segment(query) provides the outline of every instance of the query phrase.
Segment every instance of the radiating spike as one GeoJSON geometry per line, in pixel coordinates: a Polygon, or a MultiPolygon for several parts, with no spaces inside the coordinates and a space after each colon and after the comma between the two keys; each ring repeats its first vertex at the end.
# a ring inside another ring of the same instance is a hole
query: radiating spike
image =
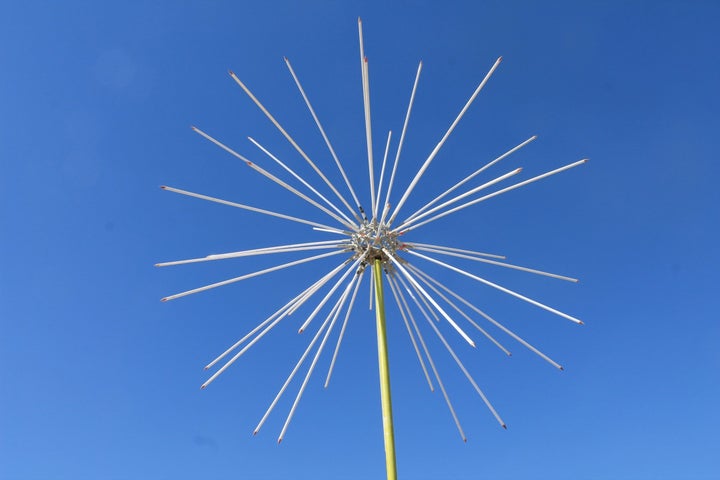
{"type": "Polygon", "coordinates": [[[518,183],[479,198],[460,205],[449,210],[438,214],[422,222],[413,225],[407,228],[402,229],[402,233],[406,233],[419,227],[438,219],[478,203],[523,186],[537,181],[583,164],[587,162],[587,158],[582,160],[578,161],[548,172],[518,183]]]}
{"type": "Polygon", "coordinates": [[[463,441],[466,443],[467,439],[460,424],[459,419],[453,407],[448,394],[446,390],[430,353],[424,341],[413,315],[401,290],[398,287],[398,292],[401,299],[409,316],[414,329],[422,346],[431,368],[433,372],[455,424],[463,441]]]}
{"type": "Polygon", "coordinates": [[[329,368],[324,386],[326,389],[328,386],[334,367],[345,331],[354,303],[360,285],[362,281],[362,276],[365,274],[363,269],[358,275],[353,292],[343,323],[337,342],[329,368]]]}
{"type": "Polygon", "coordinates": [[[248,166],[270,180],[286,189],[327,214],[349,228],[354,228],[357,226],[346,216],[342,217],[337,215],[288,184],[265,170],[204,132],[194,126],[191,128],[202,136],[242,161],[248,166]]]}
{"type": "Polygon", "coordinates": [[[335,251],[287,263],[248,274],[208,285],[165,297],[161,301],[167,301],[208,290],[214,288],[226,285],[250,278],[286,268],[300,264],[342,253],[342,251],[335,251]]]}
{"type": "MultiPolygon", "coordinates": [[[[374,205],[374,209],[373,218],[377,218],[383,213],[379,211],[380,198],[382,193],[382,188],[386,165],[387,158],[392,135],[392,131],[389,131],[388,134],[381,170],[380,178],[378,184],[376,199],[376,203],[374,205]]],[[[378,219],[378,225],[380,225],[380,221],[378,219]]]]}
{"type": "MultiPolygon", "coordinates": [[[[247,138],[264,153],[273,160],[315,194],[319,198],[332,208],[335,212],[347,221],[353,224],[353,221],[333,203],[329,200],[301,176],[283,162],[258,142],[251,137],[247,138]]],[[[360,222],[359,218],[355,218],[357,222],[360,222]]]]}
{"type": "Polygon", "coordinates": [[[415,339],[398,295],[394,281],[392,277],[388,276],[387,278],[393,295],[409,335],[412,344],[415,351],[423,372],[428,383],[430,390],[434,392],[434,387],[415,339]]]}
{"type": "Polygon", "coordinates": [[[405,220],[398,228],[402,229],[403,227],[411,224],[422,218],[423,218],[465,198],[489,187],[521,172],[523,168],[517,168],[492,180],[472,189],[449,200],[421,214],[416,215],[414,218],[405,220]]]}
{"type": "Polygon", "coordinates": [[[419,243],[414,241],[412,242],[407,242],[403,245],[412,248],[419,246],[444,250],[463,253],[471,255],[487,257],[491,258],[504,259],[507,257],[500,255],[487,253],[468,250],[431,244],[419,243]]]}
{"type": "Polygon", "coordinates": [[[345,243],[341,243],[336,240],[324,242],[311,242],[307,244],[302,244],[288,245],[281,247],[272,247],[255,249],[226,253],[208,255],[204,257],[182,260],[158,263],[154,266],[160,267],[219,260],[252,256],[271,254],[324,249],[347,248],[349,244],[345,243]]]}
{"type": "Polygon", "coordinates": [[[511,357],[511,352],[507,349],[491,335],[481,327],[460,308],[443,294],[431,283],[418,272],[416,268],[408,264],[408,268],[419,276],[421,281],[424,283],[434,292],[447,303],[450,305],[468,321],[472,325],[507,355],[511,357]]]}
{"type": "Polygon", "coordinates": [[[522,295],[499,285],[469,273],[463,270],[430,257],[411,251],[407,252],[411,254],[442,266],[492,287],[550,312],[567,319],[577,324],[583,325],[582,321],[576,318],[552,308],[522,295]]]}
{"type": "Polygon", "coordinates": [[[430,202],[421,208],[409,217],[408,220],[412,219],[417,215],[421,213],[441,199],[455,190],[473,178],[487,169],[528,144],[536,139],[538,136],[533,136],[493,160],[455,184],[450,188],[435,198],[430,202]]]}
{"type": "Polygon", "coordinates": [[[258,107],[296,150],[325,182],[351,213],[355,213],[343,196],[338,191],[335,187],[295,141],[284,129],[270,113],[260,102],[237,76],[231,71],[229,73],[233,79],[243,90],[248,96],[258,107]]]}
{"type": "Polygon", "coordinates": [[[397,259],[384,249],[383,250],[385,253],[402,274],[413,284],[418,286],[420,290],[424,295],[442,315],[471,346],[475,347],[475,343],[434,300],[417,282],[401,264],[397,259]]]}
{"type": "Polygon", "coordinates": [[[495,261],[445,250],[418,246],[415,248],[418,250],[461,258],[469,259],[475,261],[517,270],[549,277],[563,280],[575,283],[579,281],[578,279],[529,268],[502,262],[495,261]]]}
{"type": "MultiPolygon", "coordinates": [[[[435,333],[441,341],[466,377],[496,419],[503,428],[507,428],[505,423],[490,402],[466,368],[429,316],[414,296],[411,295],[417,306],[428,322],[435,333]]],[[[408,286],[400,276],[399,279],[408,292],[411,293],[408,286]]],[[[419,294],[421,293],[415,285],[412,285],[419,294]]]]}
{"type": "Polygon", "coordinates": [[[286,419],[278,439],[279,444],[285,436],[288,427],[315,367],[337,319],[342,306],[346,300],[350,290],[357,277],[353,277],[347,286],[345,290],[323,323],[324,324],[332,317],[329,325],[313,359],[286,419]]]}
{"type": "Polygon", "coordinates": [[[555,367],[562,371],[564,369],[561,365],[550,358],[542,352],[527,342],[512,331],[491,317],[485,312],[481,310],[464,298],[443,284],[416,267],[411,268],[419,275],[427,279],[467,306],[507,334],[527,348],[555,367]]]}
{"type": "Polygon", "coordinates": [[[442,147],[447,139],[477,96],[500,63],[503,57],[499,57],[481,82],[442,138],[425,161],[411,182],[395,209],[388,222],[391,224],[394,220],[407,199],[420,179],[423,175],[428,167],[442,147]]]}
{"type": "MultiPolygon", "coordinates": [[[[284,60],[313,118],[343,178],[360,212],[362,209],[361,205],[355,192],[338,157],[335,152],[305,92],[288,59],[285,56],[284,60]]],[[[356,215],[354,215],[358,222],[362,220],[356,215]]]]}
{"type": "Polygon", "coordinates": [[[323,229],[323,231],[330,231],[335,232],[350,233],[330,226],[296,217],[291,216],[246,205],[224,200],[217,198],[191,192],[167,186],[161,186],[160,188],[164,190],[192,197],[216,203],[218,203],[254,212],[285,219],[323,229]]]}
{"type": "Polygon", "coordinates": [[[422,68],[422,61],[419,63],[411,94],[399,142],[387,191],[385,199],[385,204],[386,206],[383,212],[380,224],[383,224],[386,216],[389,212],[390,203],[389,202],[390,196],[394,182],[396,170],[398,165],[411,112],[420,75],[422,68]]]}

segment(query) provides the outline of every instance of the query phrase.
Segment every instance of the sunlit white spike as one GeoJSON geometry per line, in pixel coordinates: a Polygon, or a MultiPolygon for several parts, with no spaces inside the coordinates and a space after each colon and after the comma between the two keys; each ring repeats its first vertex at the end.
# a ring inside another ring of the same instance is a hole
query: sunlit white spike
{"type": "Polygon", "coordinates": [[[407,218],[409,220],[421,213],[452,192],[473,178],[497,163],[536,139],[538,136],[533,136],[493,160],[466,177],[438,196],[407,218]]]}
{"type": "Polygon", "coordinates": [[[192,197],[212,202],[226,205],[241,209],[276,217],[304,224],[323,229],[323,231],[341,232],[344,233],[344,231],[319,223],[292,216],[279,213],[242,204],[183,190],[167,186],[161,186],[160,188],[164,190],[192,197]]]}
{"type": "Polygon", "coordinates": [[[202,136],[244,162],[248,166],[270,180],[286,189],[332,217],[347,227],[352,229],[357,226],[346,216],[342,217],[337,215],[288,184],[265,170],[204,132],[196,127],[191,128],[202,136]]]}
{"type": "Polygon", "coordinates": [[[394,161],[385,201],[386,206],[381,219],[380,224],[383,224],[386,216],[389,211],[390,204],[389,203],[390,196],[394,182],[396,170],[398,165],[401,152],[412,108],[419,79],[422,68],[422,61],[419,62],[408,106],[396,154],[394,161]]]}
{"type": "MultiPolygon", "coordinates": [[[[252,137],[248,137],[249,140],[264,153],[278,164],[295,178],[299,181],[334,210],[339,215],[351,224],[355,223],[333,203],[324,196],[308,182],[263,146],[252,137]]],[[[359,222],[359,218],[355,218],[359,222]]]]}
{"type": "Polygon", "coordinates": [[[401,302],[398,296],[393,278],[388,275],[388,282],[404,323],[408,332],[409,336],[422,370],[428,383],[430,390],[434,392],[434,387],[429,375],[428,371],[412,332],[412,331],[401,302]]]}
{"type": "Polygon", "coordinates": [[[347,262],[344,262],[335,269],[324,276],[292,299],[265,320],[259,324],[224,352],[203,368],[206,370],[210,369],[222,359],[237,348],[258,331],[282,313],[283,317],[289,314],[288,311],[294,304],[296,302],[319,282],[324,278],[341,268],[347,262]]]}
{"type": "Polygon", "coordinates": [[[587,158],[559,168],[518,183],[471,201],[465,203],[444,212],[442,212],[422,222],[413,225],[403,230],[403,233],[410,231],[450,214],[476,204],[504,193],[548,177],[583,164],[587,162],[587,158]]]}
{"type": "Polygon", "coordinates": [[[527,342],[512,331],[478,308],[470,302],[440,282],[416,267],[411,266],[411,269],[420,276],[433,283],[464,304],[480,315],[514,339],[549,363],[560,370],[565,370],[561,365],[550,358],[542,352],[527,342]]]}
{"type": "MultiPolygon", "coordinates": [[[[472,376],[465,367],[452,348],[429,316],[414,296],[411,295],[417,306],[428,322],[437,336],[441,341],[466,377],[498,422],[503,428],[507,428],[505,423],[499,415],[486,396],[477,384],[472,376]]],[[[411,293],[408,286],[400,276],[399,279],[403,284],[407,291],[411,293]]],[[[414,284],[413,286],[418,293],[421,293],[414,284]]]]}
{"type": "Polygon", "coordinates": [[[233,283],[243,280],[286,268],[300,264],[343,253],[342,251],[335,251],[287,263],[273,267],[251,273],[223,281],[197,288],[166,297],[162,298],[162,302],[176,299],[182,297],[233,283]]]}
{"type": "Polygon", "coordinates": [[[417,282],[407,270],[402,265],[398,259],[388,253],[384,248],[383,250],[388,257],[403,275],[414,285],[418,286],[420,290],[423,294],[453,327],[471,346],[475,347],[475,343],[454,321],[435,301],[417,282]]]}
{"type": "Polygon", "coordinates": [[[328,317],[320,327],[312,339],[280,389],[263,416],[254,430],[252,434],[256,435],[274,408],[308,355],[312,348],[323,333],[330,322],[330,317],[328,317]]]}
{"type": "Polygon", "coordinates": [[[415,248],[418,250],[424,251],[462,258],[489,264],[517,270],[549,277],[577,283],[579,280],[575,278],[565,276],[542,271],[525,267],[515,265],[507,263],[490,260],[445,250],[425,247],[416,246],[415,248]]]}
{"type": "MultiPolygon", "coordinates": [[[[374,205],[373,216],[374,219],[376,219],[382,214],[379,210],[380,199],[382,192],[382,188],[386,165],[387,158],[392,135],[392,131],[389,131],[382,163],[380,177],[378,183],[377,193],[376,197],[376,201],[374,205]]],[[[379,220],[377,224],[380,224],[379,220]]]]}
{"type": "Polygon", "coordinates": [[[417,274],[420,279],[424,283],[436,294],[447,303],[450,305],[472,325],[501,350],[507,355],[511,357],[511,352],[507,349],[491,335],[481,327],[459,307],[442,293],[431,283],[418,272],[416,268],[408,264],[408,268],[412,271],[417,274]]]}
{"type": "Polygon", "coordinates": [[[447,139],[477,96],[500,63],[503,57],[499,57],[481,82],[454,121],[428,157],[415,176],[406,190],[387,223],[392,223],[417,183],[423,175],[428,167],[442,147],[447,139]]]}
{"type": "Polygon", "coordinates": [[[485,279],[448,264],[422,254],[409,250],[408,253],[445,267],[456,272],[478,281],[534,305],[578,324],[583,325],[582,321],[574,317],[559,311],[541,303],[531,299],[511,290],[489,281],[485,279]]]}
{"type": "Polygon", "coordinates": [[[329,325],[313,359],[289,412],[278,439],[279,444],[285,436],[288,427],[315,367],[338,317],[341,309],[344,304],[356,278],[355,276],[348,284],[345,290],[323,323],[324,324],[332,317],[329,325]]]}
{"type": "Polygon", "coordinates": [[[407,246],[412,247],[419,246],[455,252],[464,253],[470,255],[478,256],[501,259],[505,259],[506,256],[462,249],[457,248],[438,245],[421,243],[415,241],[403,243],[407,246]]]}
{"type": "Polygon", "coordinates": [[[425,343],[412,313],[404,296],[398,286],[396,285],[400,297],[411,320],[411,322],[419,339],[438,384],[456,426],[463,441],[466,442],[467,438],[462,428],[457,415],[452,404],[430,353],[425,343]]]}
{"type": "Polygon", "coordinates": [[[354,303],[359,287],[362,282],[362,277],[364,274],[365,270],[360,272],[355,283],[355,287],[346,313],[336,345],[328,371],[324,387],[327,388],[329,383],[340,348],[354,303]]]}
{"type": "Polygon", "coordinates": [[[523,168],[517,168],[486,183],[472,189],[449,200],[423,213],[418,215],[414,218],[405,220],[398,228],[402,229],[403,227],[415,222],[420,219],[425,217],[465,198],[489,187],[504,180],[521,172],[523,168]]]}
{"type": "Polygon", "coordinates": [[[319,280],[292,306],[291,307],[288,312],[288,315],[292,315],[296,311],[307,301],[319,290],[337,274],[343,268],[350,263],[351,259],[347,259],[347,260],[327,274],[319,280]]]}
{"type": "MultiPolygon", "coordinates": [[[[284,60],[313,118],[342,176],[359,210],[362,208],[357,196],[336,153],[321,124],[303,88],[291,65],[289,60],[285,56],[284,60]]],[[[355,214],[355,218],[360,222],[360,218],[355,214]]]]}
{"type": "Polygon", "coordinates": [[[335,284],[318,305],[299,329],[299,333],[303,332],[331,296],[348,275],[356,269],[358,265],[363,259],[363,257],[359,257],[351,266],[342,276],[339,281],[335,284]]]}
{"type": "Polygon", "coordinates": [[[347,248],[349,244],[339,242],[335,240],[324,242],[312,242],[308,244],[298,244],[279,247],[264,248],[241,251],[219,254],[208,255],[204,257],[159,263],[155,264],[156,267],[161,267],[185,264],[219,260],[269,254],[286,253],[300,251],[324,249],[347,248]]]}
{"type": "Polygon", "coordinates": [[[355,212],[345,199],[338,191],[335,186],[331,183],[323,173],[294,140],[284,129],[270,113],[237,76],[231,71],[229,73],[233,79],[243,90],[248,96],[258,107],[296,150],[325,182],[351,213],[355,212]]]}

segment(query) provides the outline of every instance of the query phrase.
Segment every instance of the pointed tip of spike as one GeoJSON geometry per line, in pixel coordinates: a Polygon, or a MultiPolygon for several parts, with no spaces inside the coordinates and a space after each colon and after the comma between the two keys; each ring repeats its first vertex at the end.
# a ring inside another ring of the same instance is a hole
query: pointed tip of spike
{"type": "Polygon", "coordinates": [[[234,76],[235,76],[234,72],[230,69],[228,69],[228,71],[229,75],[234,76]]]}
{"type": "Polygon", "coordinates": [[[202,384],[200,388],[202,390],[206,389],[207,385],[208,384],[202,384]]]}
{"type": "Polygon", "coordinates": [[[503,423],[502,426],[506,431],[507,429],[507,425],[503,423]]]}
{"type": "Polygon", "coordinates": [[[167,299],[169,298],[165,297],[161,299],[161,302],[166,302],[169,300],[167,299]]]}
{"type": "Polygon", "coordinates": [[[210,369],[211,367],[211,365],[208,365],[204,367],[203,370],[206,371],[210,369]]]}
{"type": "Polygon", "coordinates": [[[282,442],[283,438],[281,437],[279,437],[277,443],[280,444],[282,442]]]}
{"type": "Polygon", "coordinates": [[[298,334],[301,334],[305,331],[303,330],[305,329],[301,328],[299,329],[298,330],[298,334]]]}
{"type": "Polygon", "coordinates": [[[470,345],[474,348],[477,348],[475,342],[471,340],[469,341],[470,345]]]}
{"type": "Polygon", "coordinates": [[[252,434],[254,436],[256,436],[258,432],[258,431],[259,430],[255,429],[252,434]]]}
{"type": "Polygon", "coordinates": [[[167,186],[163,185],[161,185],[160,188],[164,190],[168,188],[167,186]]]}
{"type": "Polygon", "coordinates": [[[497,62],[501,62],[503,60],[503,56],[499,56],[497,60],[497,62]]]}
{"type": "Polygon", "coordinates": [[[579,320],[578,321],[578,325],[585,325],[585,323],[583,321],[579,320]]]}
{"type": "Polygon", "coordinates": [[[463,442],[466,443],[467,443],[467,438],[463,436],[463,442]]]}
{"type": "Polygon", "coordinates": [[[560,366],[558,367],[560,371],[565,371],[564,367],[562,366],[560,366]]]}

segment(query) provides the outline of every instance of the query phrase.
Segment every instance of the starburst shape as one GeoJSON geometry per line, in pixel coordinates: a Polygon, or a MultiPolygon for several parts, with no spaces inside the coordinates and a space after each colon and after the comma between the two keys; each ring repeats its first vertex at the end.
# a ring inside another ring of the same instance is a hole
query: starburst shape
{"type": "Polygon", "coordinates": [[[440,389],[462,439],[466,437],[423,336],[419,320],[425,320],[500,425],[506,427],[504,422],[438,327],[441,322],[447,322],[461,338],[475,348],[475,343],[463,325],[469,325],[509,356],[509,350],[472,318],[468,312],[473,312],[561,371],[562,366],[418,266],[416,260],[437,265],[578,324],[582,321],[536,300],[453,265],[444,257],[459,258],[572,282],[577,279],[505,262],[504,256],[445,245],[422,243],[417,229],[490,199],[581,165],[587,158],[501,188],[495,186],[522,172],[517,168],[459,193],[462,187],[490,168],[535,140],[532,136],[458,181],[411,214],[400,216],[402,209],[451,134],[500,64],[502,57],[496,60],[397,200],[391,204],[396,175],[422,69],[422,61],[418,65],[392,166],[387,176],[392,133],[388,132],[377,182],[376,177],[371,117],[368,61],[364,51],[362,24],[359,20],[358,27],[369,184],[369,201],[364,208],[303,87],[289,60],[285,57],[285,63],[344,182],[344,195],[243,82],[231,71],[230,76],[312,169],[332,195],[330,199],[256,140],[249,140],[288,175],[282,179],[200,129],[192,126],[195,132],[243,162],[260,175],[290,192],[327,216],[325,223],[167,186],[164,190],[302,224],[330,237],[326,240],[273,246],[156,264],[164,266],[284,253],[317,251],[310,256],[165,297],[164,302],[328,257],[340,257],[342,261],[283,305],[205,367],[210,369],[225,361],[203,384],[204,389],[278,324],[306,305],[315,305],[299,328],[302,333],[320,313],[324,312],[325,318],[254,430],[258,432],[310,355],[315,352],[278,438],[282,441],[299,402],[322,353],[336,326],[340,325],[325,383],[329,382],[361,283],[368,268],[375,269],[375,275],[369,275],[371,291],[376,291],[374,307],[379,314],[383,310],[382,283],[387,282],[430,390],[440,389]]]}

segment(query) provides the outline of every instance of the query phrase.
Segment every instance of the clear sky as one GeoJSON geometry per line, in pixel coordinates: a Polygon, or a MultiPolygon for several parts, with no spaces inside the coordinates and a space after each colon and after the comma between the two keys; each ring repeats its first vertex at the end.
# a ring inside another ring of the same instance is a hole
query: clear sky
{"type": "Polygon", "coordinates": [[[388,328],[399,472],[404,479],[708,479],[720,477],[720,338],[717,270],[720,265],[718,216],[720,41],[720,5],[715,2],[330,2],[4,2],[0,24],[0,312],[0,479],[382,479],[384,466],[374,323],[363,285],[328,389],[322,387],[332,348],[325,350],[281,446],[275,443],[302,379],[296,379],[256,438],[251,433],[322,320],[300,336],[295,332],[311,306],[286,320],[204,391],[205,364],[339,261],[331,258],[162,304],[164,296],[307,256],[307,252],[159,268],[154,263],[259,247],[334,238],[304,226],[166,192],[157,187],[168,185],[328,223],[334,220],[287,193],[189,129],[195,124],[266,168],[288,179],[245,138],[252,135],[328,195],[332,194],[226,73],[232,68],[338,186],[343,183],[281,58],[289,57],[361,197],[369,198],[356,20],[362,16],[370,75],[377,170],[388,129],[398,138],[419,59],[424,65],[399,167],[397,189],[400,194],[498,56],[504,60],[431,165],[407,204],[407,214],[485,163],[534,134],[538,139],[482,176],[475,185],[522,165],[522,179],[589,157],[588,164],[493,199],[408,234],[408,239],[502,254],[515,263],[581,278],[577,284],[457,259],[451,262],[584,320],[582,327],[459,275],[413,260],[565,366],[561,373],[493,327],[488,327],[514,354],[509,358],[459,319],[478,344],[473,350],[443,321],[441,329],[507,423],[502,430],[427,326],[424,334],[469,441],[462,443],[440,392],[430,393],[395,305],[388,304],[388,328]]]}

